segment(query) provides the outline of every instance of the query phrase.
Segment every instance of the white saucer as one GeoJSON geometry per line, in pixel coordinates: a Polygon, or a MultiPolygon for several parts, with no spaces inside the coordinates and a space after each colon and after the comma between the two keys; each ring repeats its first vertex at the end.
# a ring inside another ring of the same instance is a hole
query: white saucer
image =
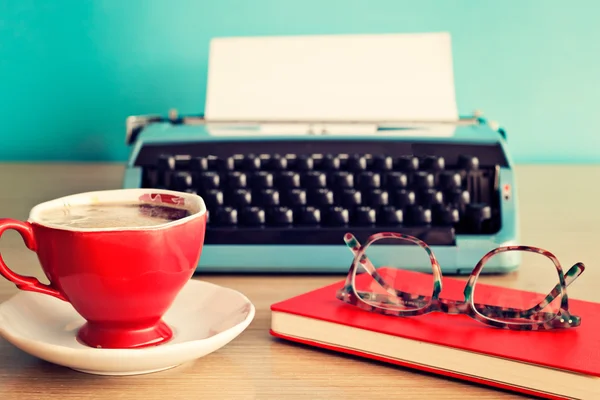
{"type": "Polygon", "coordinates": [[[100,375],[134,375],[162,371],[202,357],[223,347],[245,330],[254,318],[256,308],[246,297],[237,291],[197,280],[190,280],[178,295],[169,311],[164,315],[164,320],[174,330],[174,337],[168,342],[159,346],[140,349],[99,349],[87,347],[76,340],[77,329],[85,322],[70,304],[50,296],[31,292],[22,291],[0,305],[0,335],[15,346],[38,358],[82,372],[100,375]]]}

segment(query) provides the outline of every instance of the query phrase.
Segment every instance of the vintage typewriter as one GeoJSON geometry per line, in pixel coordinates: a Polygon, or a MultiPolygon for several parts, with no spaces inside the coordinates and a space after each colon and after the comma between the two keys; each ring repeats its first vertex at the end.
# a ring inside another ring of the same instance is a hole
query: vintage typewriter
{"type": "MultiPolygon", "coordinates": [[[[340,59],[340,52],[353,53],[362,49],[355,37],[255,38],[233,38],[212,40],[206,115],[181,116],[174,110],[167,115],[133,116],[127,119],[127,143],[132,147],[124,178],[124,188],[150,187],[196,192],[204,198],[209,214],[205,244],[198,269],[204,272],[346,273],[351,259],[343,242],[343,234],[350,231],[363,241],[373,233],[385,231],[404,232],[422,239],[432,247],[445,274],[469,274],[481,257],[494,247],[516,242],[519,233],[513,168],[507,149],[505,132],[479,115],[452,118],[457,109],[433,104],[434,111],[414,112],[417,107],[436,102],[427,97],[408,95],[407,116],[400,111],[397,119],[387,119],[377,113],[388,104],[373,98],[360,106],[370,111],[362,112],[338,95],[335,100],[348,103],[346,107],[332,110],[327,101],[321,101],[319,111],[311,111],[317,118],[310,119],[293,111],[292,102],[302,109],[295,96],[308,96],[290,75],[280,82],[273,82],[272,74],[260,70],[304,50],[304,68],[310,69],[310,48],[318,47],[318,65],[323,68],[340,59]],[[267,60],[251,61],[239,65],[244,51],[267,60]],[[333,53],[328,65],[323,63],[324,48],[333,53]],[[237,62],[240,68],[227,68],[237,62]],[[350,115],[342,118],[348,107],[350,115]]],[[[409,39],[430,52],[446,48],[447,35],[430,35],[392,35],[391,39],[401,48],[409,39]]],[[[379,259],[415,258],[414,248],[406,246],[379,246],[379,259]]],[[[496,265],[483,272],[501,273],[517,269],[520,260],[498,256],[496,265]]],[[[364,52],[377,51],[376,37],[368,37],[362,48],[364,52]]],[[[431,88],[439,98],[448,99],[438,87],[431,88]]],[[[416,263],[410,268],[430,270],[430,266],[416,263]]],[[[387,79],[385,89],[395,90],[387,79]]]]}

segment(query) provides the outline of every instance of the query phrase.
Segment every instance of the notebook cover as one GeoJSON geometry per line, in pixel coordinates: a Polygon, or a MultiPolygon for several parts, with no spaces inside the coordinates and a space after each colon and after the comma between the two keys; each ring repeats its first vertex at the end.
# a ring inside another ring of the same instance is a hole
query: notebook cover
{"type": "MultiPolygon", "coordinates": [[[[376,332],[497,357],[594,376],[600,376],[600,318],[600,304],[578,300],[569,299],[569,307],[572,313],[582,318],[582,324],[576,328],[551,331],[514,331],[494,328],[482,324],[466,316],[433,313],[421,316],[403,318],[380,315],[358,309],[335,298],[335,292],[344,284],[344,280],[271,305],[271,311],[288,313],[376,332]]],[[[477,300],[494,304],[494,298],[514,295],[527,296],[529,292],[477,283],[477,300]]],[[[467,282],[444,276],[441,297],[464,301],[463,291],[467,282]]],[[[289,337],[271,331],[272,335],[312,345],[401,365],[398,361],[360,352],[360,349],[348,350],[321,343],[314,343],[289,337]]],[[[476,377],[467,377],[447,371],[435,370],[425,366],[405,365],[414,368],[494,386],[515,390],[500,382],[484,381],[476,377]]],[[[416,292],[418,285],[429,289],[432,281],[429,275],[411,271],[401,271],[403,280],[414,282],[416,292]]],[[[535,392],[520,388],[521,392],[534,394],[535,392]]]]}

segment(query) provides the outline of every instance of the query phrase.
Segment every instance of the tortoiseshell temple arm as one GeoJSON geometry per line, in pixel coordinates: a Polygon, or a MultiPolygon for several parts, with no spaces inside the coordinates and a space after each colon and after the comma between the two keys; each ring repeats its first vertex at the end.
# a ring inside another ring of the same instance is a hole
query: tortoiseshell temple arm
{"type": "MultiPolygon", "coordinates": [[[[483,314],[490,316],[494,316],[508,318],[514,318],[538,320],[542,319],[546,321],[551,313],[545,312],[541,312],[549,305],[561,294],[561,285],[559,282],[544,299],[541,303],[527,310],[523,310],[511,308],[505,308],[501,307],[475,303],[474,305],[477,310],[483,314]]],[[[568,287],[584,271],[585,267],[582,263],[574,264],[565,275],[565,287],[568,287]]]]}
{"type": "MultiPolygon", "coordinates": [[[[379,302],[383,305],[392,305],[416,308],[421,308],[426,306],[431,299],[431,296],[416,296],[413,294],[397,290],[389,286],[381,276],[365,254],[363,254],[359,262],[381,287],[393,297],[380,294],[361,292],[357,294],[365,300],[369,300],[379,302]]],[[[482,304],[474,304],[475,308],[480,312],[486,315],[507,318],[514,318],[538,320],[541,318],[545,320],[548,319],[551,313],[541,313],[541,311],[554,301],[561,292],[561,285],[559,282],[541,303],[527,310],[516,309],[482,304]]],[[[576,263],[565,275],[565,286],[568,286],[586,269],[582,263],[576,263]]],[[[344,241],[352,253],[357,256],[360,244],[356,238],[350,234],[344,235],[344,241]]]]}
{"type": "MultiPolygon", "coordinates": [[[[545,308],[550,304],[560,295],[561,289],[561,285],[559,282],[545,298],[541,303],[528,310],[524,310],[519,312],[520,316],[531,315],[535,314],[539,312],[545,308]]],[[[577,279],[585,269],[584,263],[577,263],[571,267],[564,276],[565,282],[565,287],[567,287],[577,279]]]]}

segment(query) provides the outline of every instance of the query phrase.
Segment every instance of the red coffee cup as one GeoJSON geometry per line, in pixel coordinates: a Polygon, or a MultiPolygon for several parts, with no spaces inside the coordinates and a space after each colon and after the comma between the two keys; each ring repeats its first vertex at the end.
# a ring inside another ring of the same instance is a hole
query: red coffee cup
{"type": "Polygon", "coordinates": [[[162,318],[180,291],[193,274],[201,256],[206,228],[207,212],[203,198],[194,194],[152,189],[123,189],[76,194],[43,203],[32,208],[27,222],[11,219],[0,219],[0,237],[5,230],[14,229],[21,235],[27,247],[36,253],[42,268],[50,284],[45,285],[33,277],[23,276],[11,271],[0,257],[0,274],[15,284],[19,289],[50,295],[70,303],[87,322],[78,330],[77,338],[87,346],[99,348],[137,348],[161,344],[172,338],[173,332],[162,318]],[[76,228],[46,224],[39,220],[39,213],[47,208],[62,207],[67,204],[87,204],[105,202],[136,202],[159,205],[179,205],[189,210],[191,215],[174,221],[148,227],[90,228],[76,228]]]}

